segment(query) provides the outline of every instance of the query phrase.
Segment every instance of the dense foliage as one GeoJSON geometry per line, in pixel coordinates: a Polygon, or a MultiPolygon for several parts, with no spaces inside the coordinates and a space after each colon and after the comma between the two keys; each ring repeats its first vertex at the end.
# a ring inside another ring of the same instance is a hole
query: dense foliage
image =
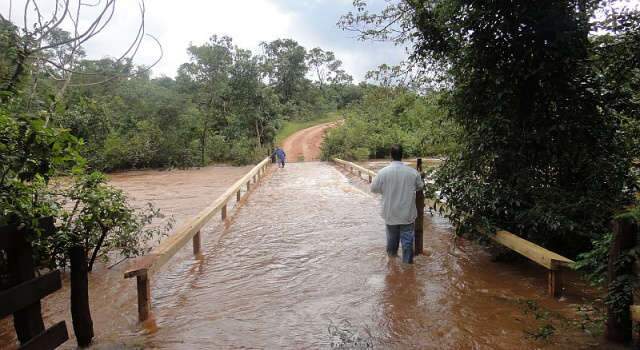
{"type": "MultiPolygon", "coordinates": [[[[267,154],[283,121],[315,119],[343,107],[360,97],[359,88],[353,85],[333,53],[318,48],[308,51],[290,38],[262,44],[263,56],[235,46],[231,38],[214,36],[203,45],[193,45],[188,48],[190,60],[180,66],[176,78],[151,78],[145,67],[133,67],[132,62],[109,59],[87,60],[81,48],[72,51],[64,45],[44,52],[52,57],[75,57],[73,75],[63,68],[27,64],[23,69],[31,73],[18,81],[25,96],[20,107],[23,111],[43,110],[45,122],[68,130],[86,144],[82,154],[93,169],[102,170],[154,167],[182,167],[206,165],[212,162],[250,163],[267,154]],[[60,76],[67,79],[60,83],[60,76]]],[[[17,29],[7,22],[3,22],[3,37],[16,39],[4,41],[2,45],[16,47],[0,54],[0,72],[6,76],[15,70],[15,52],[22,40],[17,29]]],[[[57,36],[69,37],[61,30],[57,36]]]]}
{"type": "Polygon", "coordinates": [[[366,89],[362,100],[352,105],[343,112],[345,120],[343,125],[328,132],[322,150],[324,159],[335,157],[350,160],[361,160],[369,158],[379,158],[388,156],[390,146],[395,143],[403,144],[406,157],[418,156],[439,155],[449,154],[455,147],[456,129],[452,123],[445,118],[446,114],[439,102],[440,95],[434,94],[422,96],[412,91],[400,88],[370,86],[366,89]]]}
{"type": "Polygon", "coordinates": [[[614,212],[627,201],[629,158],[614,115],[608,112],[609,101],[590,60],[593,44],[588,37],[593,25],[589,22],[598,6],[598,1],[553,1],[541,3],[467,3],[463,1],[412,1],[413,20],[419,33],[415,49],[415,56],[439,61],[446,67],[453,83],[448,98],[449,114],[462,128],[460,152],[451,155],[438,174],[437,182],[452,212],[451,217],[462,233],[480,224],[487,224],[516,232],[534,241],[571,255],[589,248],[590,240],[607,231],[606,224],[614,212]]]}

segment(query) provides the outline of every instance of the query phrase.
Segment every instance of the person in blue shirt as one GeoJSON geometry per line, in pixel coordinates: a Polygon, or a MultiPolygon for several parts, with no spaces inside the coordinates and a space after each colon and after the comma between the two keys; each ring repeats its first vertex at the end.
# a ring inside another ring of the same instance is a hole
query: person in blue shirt
{"type": "Polygon", "coordinates": [[[277,158],[279,167],[284,168],[285,164],[286,157],[286,153],[280,147],[276,147],[275,151],[273,152],[272,157],[275,155],[277,158]]]}

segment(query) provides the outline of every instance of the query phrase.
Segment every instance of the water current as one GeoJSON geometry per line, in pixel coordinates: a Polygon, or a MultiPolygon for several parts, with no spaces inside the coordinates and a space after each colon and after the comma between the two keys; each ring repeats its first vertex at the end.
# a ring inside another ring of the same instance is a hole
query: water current
{"type": "MultiPolygon", "coordinates": [[[[564,298],[557,300],[545,296],[546,275],[543,269],[529,263],[494,263],[484,247],[460,240],[454,241],[450,224],[438,215],[425,215],[425,255],[417,257],[414,265],[407,266],[385,256],[385,234],[377,199],[368,192],[366,184],[327,163],[289,163],[285,169],[273,169],[225,225],[216,220],[203,231],[203,256],[194,259],[190,253],[191,247],[185,247],[172,262],[152,279],[154,321],[142,326],[136,323],[135,282],[122,279],[121,269],[92,278],[91,292],[98,348],[223,349],[317,349],[329,348],[422,349],[563,349],[603,348],[598,338],[590,336],[573,323],[577,318],[576,308],[592,297],[577,279],[569,278],[564,298]],[[545,336],[544,329],[554,334],[545,336]]],[[[186,171],[178,176],[159,173],[113,176],[112,183],[122,186],[139,201],[151,200],[180,215],[178,223],[199,210],[239,176],[226,168],[213,169],[209,173],[193,175],[186,171]],[[227,172],[223,181],[216,177],[216,171],[227,172]]],[[[46,299],[45,308],[48,322],[52,323],[65,312],[67,295],[59,294],[46,299]]],[[[11,324],[5,319],[0,325],[0,348],[11,344],[11,324]]]]}

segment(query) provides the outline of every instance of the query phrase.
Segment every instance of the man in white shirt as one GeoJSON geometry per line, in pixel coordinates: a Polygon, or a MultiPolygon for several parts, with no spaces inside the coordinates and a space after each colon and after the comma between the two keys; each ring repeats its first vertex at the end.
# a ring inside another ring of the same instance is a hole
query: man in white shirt
{"type": "Polygon", "coordinates": [[[387,254],[391,257],[397,256],[398,247],[402,242],[403,263],[413,264],[414,224],[417,215],[415,200],[417,191],[422,190],[424,183],[419,173],[414,169],[402,163],[402,147],[394,144],[391,148],[392,161],[390,165],[382,169],[373,180],[371,186],[371,192],[382,194],[382,216],[385,220],[387,237],[387,254]]]}

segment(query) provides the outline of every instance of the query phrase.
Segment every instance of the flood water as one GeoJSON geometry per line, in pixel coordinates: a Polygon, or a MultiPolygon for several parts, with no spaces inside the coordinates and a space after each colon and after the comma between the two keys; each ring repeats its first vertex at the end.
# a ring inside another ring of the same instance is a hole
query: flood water
{"type": "MultiPolygon", "coordinates": [[[[493,263],[485,249],[469,242],[453,241],[451,227],[445,219],[427,214],[425,218],[425,255],[416,257],[414,266],[405,266],[386,257],[384,224],[379,215],[378,200],[367,191],[366,184],[327,163],[289,163],[285,169],[273,169],[233,216],[227,226],[215,222],[203,231],[203,256],[197,259],[190,256],[191,247],[185,247],[172,262],[152,279],[153,322],[142,327],[136,323],[135,281],[123,281],[121,272],[105,274],[110,278],[94,278],[91,293],[98,348],[212,349],[322,349],[326,348],[425,349],[584,349],[605,347],[597,337],[590,336],[572,323],[576,316],[576,307],[594,296],[584,294],[584,285],[574,279],[569,280],[564,299],[555,300],[546,296],[546,272],[530,263],[493,263]],[[553,334],[541,338],[542,332],[550,323],[553,334]]],[[[184,216],[195,213],[222,191],[214,174],[203,182],[193,181],[188,171],[178,179],[162,179],[163,174],[113,178],[113,183],[127,189],[132,195],[161,203],[184,216]],[[208,184],[214,188],[197,187],[208,184]]],[[[57,312],[69,306],[48,297],[45,307],[49,324],[56,320],[57,312]]],[[[4,321],[0,336],[4,339],[10,334],[4,321]]]]}
{"type": "MultiPolygon", "coordinates": [[[[153,170],[129,171],[109,175],[109,182],[124,191],[128,196],[132,205],[138,207],[144,207],[151,201],[166,217],[157,221],[157,225],[163,225],[172,217],[176,227],[197,213],[221,194],[231,185],[249,171],[253,167],[209,166],[195,169],[165,171],[153,170]]],[[[137,318],[135,279],[123,279],[123,272],[126,267],[126,261],[111,268],[117,261],[111,261],[108,265],[97,264],[90,276],[90,300],[96,337],[95,342],[97,348],[113,348],[130,347],[128,342],[139,333],[137,318]]],[[[73,333],[70,313],[68,276],[63,276],[63,288],[43,300],[43,311],[46,326],[50,326],[65,319],[69,333],[73,339],[73,333]]],[[[0,320],[0,349],[16,349],[16,340],[11,317],[0,320]]],[[[187,248],[176,256],[176,261],[191,258],[187,248]]],[[[75,348],[75,339],[66,342],[61,348],[75,348]]],[[[212,222],[208,230],[221,230],[217,222],[212,222]]]]}

